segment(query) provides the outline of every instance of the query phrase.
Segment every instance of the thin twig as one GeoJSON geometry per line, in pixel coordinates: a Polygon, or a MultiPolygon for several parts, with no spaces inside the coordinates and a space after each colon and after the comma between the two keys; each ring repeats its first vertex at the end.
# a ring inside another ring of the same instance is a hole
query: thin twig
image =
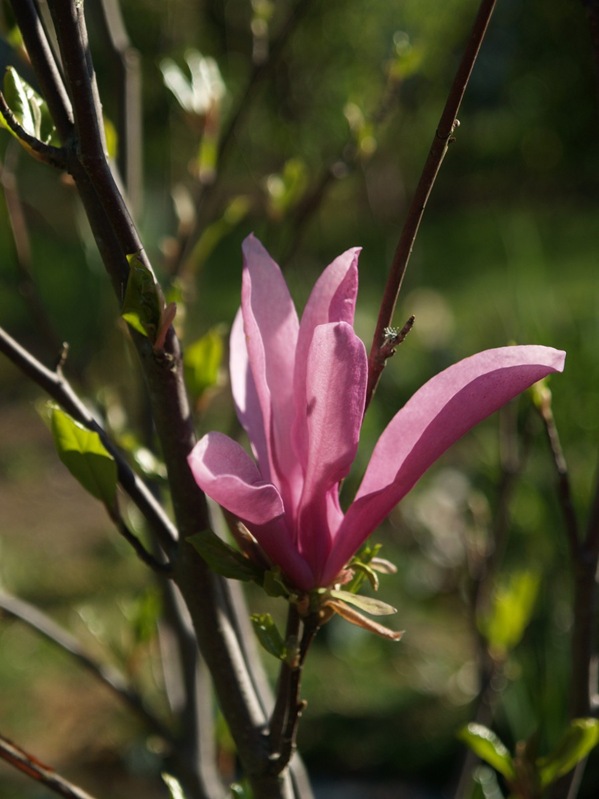
{"type": "Polygon", "coordinates": [[[597,594],[596,574],[599,557],[598,538],[591,534],[582,542],[573,502],[568,469],[561,446],[551,407],[551,393],[547,391],[541,396],[538,407],[550,444],[552,457],[558,480],[558,498],[563,517],[572,563],[574,596],[573,603],[573,624],[571,640],[571,718],[584,717],[590,715],[592,699],[596,692],[596,687],[593,683],[593,664],[595,645],[595,627],[597,594]]]}
{"type": "Polygon", "coordinates": [[[39,83],[43,96],[46,101],[56,128],[63,144],[67,144],[74,132],[72,107],[59,68],[45,31],[34,0],[19,0],[11,3],[14,15],[27,48],[27,52],[39,83]]]}
{"type": "Polygon", "coordinates": [[[580,560],[581,552],[581,541],[578,522],[574,506],[568,468],[561,444],[551,405],[551,395],[548,390],[539,399],[537,407],[543,423],[552,454],[553,464],[557,475],[559,504],[562,512],[568,543],[573,564],[580,560]]]}
{"type": "Polygon", "coordinates": [[[142,543],[132,531],[131,531],[118,511],[110,510],[110,516],[118,531],[134,550],[139,559],[157,573],[163,576],[168,576],[172,575],[173,567],[171,563],[160,560],[147,551],[142,543]]]}
{"type": "Polygon", "coordinates": [[[28,777],[40,783],[53,792],[67,799],[95,799],[90,794],[75,785],[22,749],[0,734],[0,758],[28,777]]]}
{"type": "Polygon", "coordinates": [[[75,637],[47,615],[26,601],[0,591],[0,615],[3,613],[25,624],[35,630],[62,650],[72,655],[76,662],[112,691],[120,700],[126,702],[145,723],[152,732],[160,736],[167,742],[172,742],[173,738],[172,734],[147,706],[142,697],[124,678],[115,668],[101,663],[90,655],[75,637]]]}
{"type": "Polygon", "coordinates": [[[387,359],[380,353],[384,340],[384,330],[391,325],[398,296],[428,199],[458,123],[457,114],[497,0],[482,0],[468,41],[450,91],[426,161],[406,218],[394,256],[382,300],[369,358],[369,374],[366,401],[366,408],[373,395],[387,359]]]}
{"type": "MultiPolygon", "coordinates": [[[[120,246],[122,260],[128,255],[136,254],[148,270],[152,269],[126,204],[117,185],[107,160],[102,111],[95,75],[91,58],[85,21],[83,3],[49,0],[48,4],[54,24],[64,65],[66,85],[69,91],[75,118],[76,138],[69,152],[69,169],[79,186],[78,176],[82,167],[96,194],[97,201],[104,212],[120,246]]],[[[129,270],[125,260],[121,276],[119,299],[123,297],[129,270]]]]}

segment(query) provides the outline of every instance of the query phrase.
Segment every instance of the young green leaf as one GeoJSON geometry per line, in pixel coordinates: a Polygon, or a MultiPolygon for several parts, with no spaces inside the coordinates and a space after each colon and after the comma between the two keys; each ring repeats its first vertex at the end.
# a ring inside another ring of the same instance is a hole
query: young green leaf
{"type": "Polygon", "coordinates": [[[251,615],[251,621],[259,641],[263,648],[270,654],[283,661],[287,659],[287,647],[272,617],[269,613],[261,614],[257,613],[251,615]]]}
{"type": "Polygon", "coordinates": [[[105,448],[97,432],[88,430],[59,408],[55,406],[51,408],[50,423],[56,447],[61,460],[71,473],[89,493],[104,503],[109,509],[113,509],[116,503],[117,467],[113,457],[105,448]]]}
{"type": "Polygon", "coordinates": [[[512,756],[497,735],[483,725],[471,722],[459,731],[458,736],[479,757],[494,768],[510,781],[516,777],[512,756]]]}
{"type": "Polygon", "coordinates": [[[191,536],[187,539],[210,567],[215,572],[225,577],[244,581],[259,580],[260,576],[259,570],[245,557],[239,552],[230,546],[218,536],[210,530],[205,530],[191,536]]]}
{"type": "Polygon", "coordinates": [[[121,315],[131,327],[154,343],[159,329],[164,301],[161,291],[151,270],[142,261],[138,252],[127,256],[130,270],[121,311],[121,315]]]}
{"type": "MultiPolygon", "coordinates": [[[[43,99],[27,82],[22,79],[17,71],[12,67],[7,67],[3,83],[3,93],[7,103],[17,121],[26,133],[45,144],[55,143],[55,129],[47,105],[43,99]]],[[[10,133],[18,138],[17,136],[0,114],[0,122],[10,133]]]]}
{"type": "Polygon", "coordinates": [[[599,743],[599,720],[587,718],[573,720],[553,751],[548,755],[538,759],[536,763],[542,788],[545,788],[570,771],[599,743]]]}
{"type": "Polygon", "coordinates": [[[330,590],[330,596],[343,601],[358,608],[363,611],[372,615],[390,615],[397,612],[397,609],[388,604],[374,598],[355,594],[351,592],[342,590],[330,590]]]}

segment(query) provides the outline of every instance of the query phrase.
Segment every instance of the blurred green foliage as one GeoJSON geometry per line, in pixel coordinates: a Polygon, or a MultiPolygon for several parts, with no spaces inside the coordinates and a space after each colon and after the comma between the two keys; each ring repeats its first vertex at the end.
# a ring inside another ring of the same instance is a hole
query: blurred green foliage
{"type": "MultiPolygon", "coordinates": [[[[513,341],[552,345],[568,350],[566,373],[551,382],[555,412],[569,463],[578,513],[587,513],[596,466],[599,423],[599,291],[596,278],[599,170],[596,88],[588,27],[582,3],[503,0],[496,13],[460,113],[461,124],[431,198],[396,314],[398,325],[414,312],[415,328],[389,365],[367,417],[355,473],[346,481],[344,496],[351,497],[378,433],[410,394],[436,371],[475,351],[513,341]]],[[[276,71],[257,87],[205,211],[204,235],[192,249],[178,294],[177,322],[187,343],[200,431],[233,426],[229,389],[218,384],[219,347],[213,327],[231,323],[239,302],[242,238],[253,229],[281,260],[300,308],[316,276],[335,255],[355,244],[362,244],[357,327],[366,342],[372,334],[379,299],[405,211],[434,131],[477,4],[468,0],[381,2],[331,0],[313,4],[284,51],[276,71]],[[296,211],[333,166],[334,177],[301,225],[296,211]],[[211,353],[204,373],[193,360],[199,336],[211,353]]],[[[399,608],[398,625],[408,631],[400,645],[381,641],[336,619],[323,630],[308,661],[303,690],[310,703],[300,730],[300,747],[316,772],[374,778],[409,777],[414,784],[449,785],[456,777],[461,756],[454,732],[471,718],[477,689],[476,634],[467,607],[469,557],[488,542],[498,510],[500,480],[498,422],[494,418],[471,434],[415,489],[376,536],[399,573],[383,579],[379,596],[399,608]]],[[[78,490],[59,476],[53,491],[39,491],[56,465],[40,433],[15,439],[14,410],[37,394],[0,360],[0,489],[4,502],[0,580],[6,588],[50,610],[130,668],[160,706],[163,692],[142,661],[156,656],[146,631],[132,642],[127,610],[152,581],[89,504],[70,514],[78,490]],[[20,497],[41,503],[37,518],[21,513],[20,497]],[[52,500],[61,504],[60,522],[51,523],[52,500]]],[[[143,400],[116,306],[71,183],[28,157],[2,132],[0,157],[15,173],[31,243],[30,276],[18,270],[5,204],[0,213],[0,317],[3,325],[48,364],[57,356],[54,340],[71,342],[67,374],[110,412],[113,429],[130,426],[139,440],[148,439],[143,400]],[[46,310],[47,320],[34,312],[32,285],[46,310]],[[108,391],[121,398],[114,406],[102,399],[108,391]]],[[[142,56],[145,190],[139,222],[152,261],[166,285],[172,243],[196,189],[199,128],[165,86],[159,64],[166,54],[182,66],[189,48],[215,60],[227,89],[219,110],[224,128],[248,83],[252,49],[264,41],[251,31],[253,15],[262,14],[260,30],[275,36],[292,3],[280,0],[266,13],[247,0],[187,2],[180,0],[128,0],[122,7],[131,40],[142,56]]],[[[508,584],[512,567],[541,575],[535,604],[504,648],[509,653],[496,689],[498,703],[495,728],[510,749],[538,729],[540,754],[551,751],[563,733],[567,710],[571,578],[550,459],[540,426],[524,397],[511,415],[514,432],[531,435],[526,465],[509,504],[508,537],[500,570],[508,584]]],[[[56,712],[63,712],[64,658],[31,634],[0,622],[0,722],[19,735],[43,742],[56,712]],[[37,696],[22,704],[34,684],[37,696]],[[42,707],[49,692],[49,717],[42,707]]],[[[143,732],[100,695],[89,708],[104,721],[94,755],[127,773],[148,773],[143,732]],[[114,764],[118,747],[132,755],[129,762],[114,764]]],[[[119,117],[112,66],[94,26],[95,4],[88,3],[93,47],[107,118],[119,117]]],[[[592,759],[581,797],[597,795],[598,766],[592,759]]],[[[89,682],[70,666],[78,697],[84,696],[89,682]]],[[[13,799],[37,795],[9,784],[13,799]]],[[[252,605],[271,613],[265,598],[252,595],[252,605]]],[[[111,796],[131,795],[125,779],[111,796]]]]}

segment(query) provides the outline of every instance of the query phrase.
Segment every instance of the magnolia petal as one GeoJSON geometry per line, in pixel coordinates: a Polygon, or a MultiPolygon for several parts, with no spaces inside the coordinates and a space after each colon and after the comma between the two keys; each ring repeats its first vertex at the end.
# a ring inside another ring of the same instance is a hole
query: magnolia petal
{"type": "MultiPolygon", "coordinates": [[[[263,426],[269,457],[271,478],[281,490],[287,508],[293,507],[300,488],[299,466],[291,445],[291,432],[294,418],[293,375],[299,324],[296,312],[285,281],[279,268],[256,238],[250,235],[243,243],[244,267],[242,282],[242,309],[249,362],[263,419],[263,426]]],[[[258,442],[253,442],[258,450],[258,442]]]]}
{"type": "Polygon", "coordinates": [[[203,437],[194,448],[187,459],[197,484],[212,499],[243,522],[272,562],[280,567],[289,581],[299,589],[309,590],[315,586],[314,575],[306,562],[300,555],[292,539],[284,514],[283,502],[277,488],[263,479],[255,463],[237,443],[223,434],[212,432],[203,437]]]}
{"type": "Polygon", "coordinates": [[[250,369],[242,314],[240,310],[237,314],[231,329],[230,344],[230,358],[229,367],[232,392],[238,419],[248,435],[255,456],[260,466],[262,474],[265,479],[271,480],[267,441],[261,407],[252,373],[250,369]]]}
{"type": "Polygon", "coordinates": [[[347,323],[319,325],[315,330],[308,360],[305,415],[307,420],[308,446],[308,457],[305,473],[304,499],[317,491],[326,491],[347,475],[356,454],[364,409],[367,374],[367,358],[364,345],[347,323]]]}
{"type": "Polygon", "coordinates": [[[307,362],[306,397],[306,440],[303,447],[307,454],[304,472],[304,485],[299,508],[298,521],[300,550],[311,564],[315,573],[319,573],[329,552],[331,536],[335,529],[330,526],[331,516],[338,507],[336,499],[339,483],[348,473],[355,457],[363,415],[367,375],[367,356],[364,346],[349,324],[340,322],[316,326],[307,362]],[[336,498],[329,502],[326,498],[332,495],[336,498]]]}
{"type": "Polygon", "coordinates": [[[306,417],[303,411],[306,394],[306,374],[309,350],[316,327],[323,324],[342,321],[353,325],[358,286],[358,259],[361,248],[354,248],[347,251],[337,258],[326,268],[317,281],[311,293],[302,315],[297,344],[294,379],[294,393],[297,407],[296,422],[293,433],[295,450],[300,461],[305,464],[307,456],[305,447],[306,439],[306,417]]]}
{"type": "Polygon", "coordinates": [[[263,524],[284,514],[283,502],[276,487],[264,480],[257,466],[238,443],[221,433],[213,432],[203,437],[194,448],[187,459],[198,486],[210,497],[248,525],[263,524]]]}
{"type": "Polygon", "coordinates": [[[355,551],[413,486],[422,475],[449,447],[476,424],[546,375],[563,369],[565,353],[551,348],[538,346],[517,346],[488,350],[463,360],[440,373],[425,384],[394,417],[378,441],[355,499],[350,507],[340,528],[323,576],[323,584],[332,581],[355,551]]]}
{"type": "Polygon", "coordinates": [[[298,354],[303,355],[302,362],[305,362],[311,342],[314,329],[319,325],[334,322],[344,322],[353,325],[358,286],[358,260],[361,248],[354,248],[347,251],[333,261],[322,273],[314,286],[302,315],[298,341],[298,354]]]}
{"type": "Polygon", "coordinates": [[[282,516],[263,525],[253,525],[251,531],[263,550],[274,564],[279,567],[289,585],[298,590],[308,592],[316,586],[316,581],[310,566],[298,551],[290,536],[286,521],[282,516]]]}

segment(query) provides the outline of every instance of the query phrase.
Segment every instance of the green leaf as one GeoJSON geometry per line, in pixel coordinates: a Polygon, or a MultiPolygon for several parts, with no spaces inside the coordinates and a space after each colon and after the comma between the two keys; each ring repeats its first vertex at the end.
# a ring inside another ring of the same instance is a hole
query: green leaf
{"type": "MultiPolygon", "coordinates": [[[[3,83],[3,93],[7,103],[15,117],[25,132],[45,144],[58,143],[56,139],[56,132],[47,105],[41,96],[25,81],[21,77],[13,67],[7,67],[3,83]]],[[[8,130],[14,137],[19,138],[9,126],[0,114],[0,124],[8,130]]],[[[19,139],[26,149],[30,149],[28,145],[19,139]]]]}
{"type": "Polygon", "coordinates": [[[328,593],[333,597],[356,607],[363,611],[372,615],[390,615],[397,612],[396,608],[377,599],[361,595],[357,595],[351,592],[343,590],[332,590],[328,593]]]}
{"type": "Polygon", "coordinates": [[[545,788],[570,771],[599,743],[599,720],[587,718],[573,720],[553,751],[548,755],[538,759],[536,763],[542,788],[545,788]]]}
{"type": "Polygon", "coordinates": [[[89,493],[104,503],[109,509],[113,509],[116,503],[117,467],[114,458],[105,448],[98,433],[89,430],[77,422],[66,413],[57,407],[51,406],[50,424],[56,447],[61,460],[71,473],[89,493]]]}
{"type": "Polygon", "coordinates": [[[223,346],[222,337],[216,329],[211,329],[197,341],[185,349],[184,357],[184,368],[186,383],[192,396],[196,399],[200,398],[207,389],[217,384],[223,356],[223,346]]]}
{"type": "Polygon", "coordinates": [[[458,737],[467,744],[473,752],[509,780],[513,780],[516,776],[512,756],[497,735],[483,725],[475,723],[470,723],[460,730],[458,737]]]}
{"type": "Polygon", "coordinates": [[[139,252],[127,256],[130,270],[121,312],[122,316],[131,327],[154,342],[159,329],[164,302],[161,291],[152,272],[142,261],[139,252]]]}
{"type": "Polygon", "coordinates": [[[259,641],[263,648],[270,654],[283,661],[287,660],[288,652],[286,644],[281,635],[272,617],[269,613],[258,614],[251,614],[251,621],[259,641]]]}
{"type": "Polygon", "coordinates": [[[225,577],[246,581],[259,581],[261,576],[259,571],[247,558],[224,541],[211,530],[205,530],[191,536],[187,539],[210,567],[215,572],[225,577]]]}
{"type": "Polygon", "coordinates": [[[486,639],[490,647],[497,655],[504,657],[519,643],[531,618],[538,593],[540,582],[539,574],[528,569],[510,574],[495,590],[491,608],[487,615],[479,620],[479,629],[486,639]]]}

